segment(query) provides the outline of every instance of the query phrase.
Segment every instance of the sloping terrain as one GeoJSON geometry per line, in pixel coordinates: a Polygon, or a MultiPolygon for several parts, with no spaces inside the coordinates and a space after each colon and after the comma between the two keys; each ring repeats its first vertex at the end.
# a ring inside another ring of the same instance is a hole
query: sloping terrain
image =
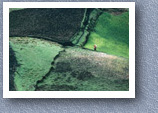
{"type": "Polygon", "coordinates": [[[112,9],[107,12],[105,11],[107,10],[103,10],[103,12],[99,17],[97,21],[93,31],[90,32],[90,36],[88,38],[87,43],[83,46],[86,48],[93,49],[93,45],[96,44],[97,46],[97,50],[103,52],[110,54],[124,57],[128,58],[129,56],[129,12],[125,10],[125,12],[121,10],[116,9],[113,11],[112,9]]]}
{"type": "MultiPolygon", "coordinates": [[[[14,83],[16,90],[21,91],[30,91],[35,90],[35,86],[37,81],[41,79],[49,71],[51,67],[51,63],[55,57],[59,52],[63,50],[61,47],[61,45],[51,42],[40,39],[31,38],[25,37],[10,37],[10,44],[13,50],[17,61],[19,66],[14,66],[15,69],[16,67],[16,71],[14,73],[14,83]]],[[[15,57],[11,54],[10,55],[11,61],[13,61],[12,63],[16,63],[15,62],[13,58],[15,57]]]]}
{"type": "Polygon", "coordinates": [[[14,73],[14,77],[15,89],[19,91],[31,91],[35,90],[39,91],[63,91],[61,90],[68,91],[72,90],[79,91],[85,91],[83,90],[90,91],[92,90],[97,91],[105,91],[128,90],[128,76],[129,66],[128,59],[110,55],[103,53],[89,50],[76,47],[68,47],[62,48],[61,45],[51,42],[40,39],[31,38],[27,37],[11,37],[10,40],[10,44],[15,53],[16,58],[19,65],[14,73]]]}
{"type": "Polygon", "coordinates": [[[10,52],[9,56],[10,60],[10,65],[9,69],[10,75],[10,90],[25,91],[129,91],[129,64],[128,53],[129,51],[128,46],[129,42],[128,34],[129,36],[128,21],[128,9],[81,9],[48,9],[18,9],[14,9],[10,9],[10,17],[9,15],[10,23],[9,33],[10,37],[10,52]],[[93,48],[94,44],[97,44],[97,51],[94,51],[93,48]]]}
{"type": "Polygon", "coordinates": [[[30,8],[28,9],[24,9],[10,12],[9,17],[9,35],[12,36],[26,36],[37,37],[47,39],[61,43],[71,42],[69,41],[71,38],[77,31],[79,31],[81,24],[81,22],[83,18],[85,9],[81,8],[80,9],[70,8],[57,8],[59,9],[51,8],[36,8],[34,9],[30,8]]]}
{"type": "Polygon", "coordinates": [[[128,82],[128,74],[129,68],[128,64],[128,59],[118,57],[99,52],[92,51],[76,47],[69,47],[65,48],[65,51],[61,52],[58,58],[54,61],[53,66],[54,67],[46,78],[41,82],[37,84],[37,90],[54,91],[59,91],[64,90],[64,91],[68,90],[82,91],[86,90],[87,91],[115,91],[128,90],[129,85],[128,82]]]}

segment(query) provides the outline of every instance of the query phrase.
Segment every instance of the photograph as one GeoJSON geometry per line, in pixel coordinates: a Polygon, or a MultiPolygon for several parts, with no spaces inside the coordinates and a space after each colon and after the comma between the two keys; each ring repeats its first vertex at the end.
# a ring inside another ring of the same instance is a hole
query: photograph
{"type": "MultiPolygon", "coordinates": [[[[5,30],[3,31],[7,34],[3,38],[3,42],[6,37],[8,44],[6,44],[9,61],[5,64],[9,64],[6,71],[8,71],[8,77],[3,74],[3,78],[9,82],[3,82],[7,88],[6,90],[9,94],[14,93],[12,97],[18,93],[21,97],[25,98],[23,94],[34,93],[34,95],[42,93],[41,98],[48,98],[43,96],[47,92],[51,93],[48,97],[49,99],[53,93],[57,95],[51,98],[61,98],[64,96],[58,96],[58,93],[69,93],[65,95],[71,94],[68,98],[73,98],[74,94],[70,92],[79,93],[74,97],[82,98],[84,93],[86,99],[88,94],[93,95],[90,98],[94,96],[91,92],[101,92],[100,96],[95,95],[94,98],[101,97],[107,98],[111,96],[103,94],[117,93],[115,95],[120,92],[124,93],[123,98],[129,98],[129,96],[134,97],[135,91],[135,72],[135,52],[135,28],[133,24],[135,24],[135,14],[134,10],[135,4],[129,3],[123,7],[120,6],[121,3],[110,3],[111,7],[107,7],[108,3],[99,7],[99,4],[91,3],[89,7],[84,7],[89,3],[78,3],[71,3],[75,5],[71,7],[70,3],[47,3],[41,7],[42,3],[30,3],[30,6],[23,2],[19,8],[20,3],[6,3],[6,19],[7,24],[3,24],[5,30]],[[127,95],[130,91],[131,95],[127,95]],[[79,95],[81,91],[83,94],[79,95]],[[60,4],[56,6],[55,4],[60,4]]],[[[35,95],[34,97],[40,98],[40,96],[35,95]]],[[[26,96],[26,98],[31,97],[32,96],[26,96]]]]}

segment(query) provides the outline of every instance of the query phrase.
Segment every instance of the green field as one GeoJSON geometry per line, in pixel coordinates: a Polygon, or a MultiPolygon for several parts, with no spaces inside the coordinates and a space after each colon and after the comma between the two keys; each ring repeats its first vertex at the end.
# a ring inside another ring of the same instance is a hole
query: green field
{"type": "Polygon", "coordinates": [[[129,91],[129,13],[127,9],[117,9],[112,8],[106,9],[73,9],[69,8],[65,9],[61,8],[57,9],[53,8],[31,8],[20,10],[19,8],[9,9],[9,51],[10,49],[9,57],[10,79],[9,77],[10,90],[21,91],[129,91]],[[95,43],[97,46],[97,51],[93,51],[93,47],[95,43]]]}
{"type": "Polygon", "coordinates": [[[51,62],[53,62],[53,58],[59,53],[59,51],[63,50],[60,45],[57,44],[52,42],[47,41],[40,39],[31,38],[27,37],[10,37],[10,44],[15,52],[15,56],[19,65],[21,66],[17,67],[14,77],[15,86],[16,90],[21,91],[31,91],[35,90],[35,86],[37,81],[41,79],[42,79],[43,76],[47,74],[51,67],[51,62]]]}
{"type": "Polygon", "coordinates": [[[28,37],[10,37],[10,44],[12,48],[15,53],[15,56],[19,66],[16,67],[16,71],[14,74],[14,82],[15,90],[20,91],[36,91],[34,90],[41,91],[63,91],[61,90],[68,91],[107,91],[117,91],[128,90],[129,83],[128,78],[128,59],[118,57],[112,55],[108,55],[104,53],[86,50],[78,47],[70,47],[62,48],[62,46],[56,43],[48,41],[41,39],[32,38],[28,37]]]}
{"type": "Polygon", "coordinates": [[[97,46],[97,51],[99,51],[114,55],[121,56],[127,58],[129,57],[129,12],[125,12],[119,15],[115,15],[108,13],[104,13],[100,16],[94,29],[94,31],[92,31],[87,42],[84,47],[86,48],[93,49],[93,45],[96,44],[97,46]]]}

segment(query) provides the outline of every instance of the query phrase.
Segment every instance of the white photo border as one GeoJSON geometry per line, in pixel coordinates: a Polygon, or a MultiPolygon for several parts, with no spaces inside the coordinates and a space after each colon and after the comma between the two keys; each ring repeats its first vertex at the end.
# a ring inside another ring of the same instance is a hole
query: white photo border
{"type": "Polygon", "coordinates": [[[135,98],[135,2],[3,2],[3,98],[135,98]],[[129,91],[9,91],[9,8],[129,8],[129,91]]]}

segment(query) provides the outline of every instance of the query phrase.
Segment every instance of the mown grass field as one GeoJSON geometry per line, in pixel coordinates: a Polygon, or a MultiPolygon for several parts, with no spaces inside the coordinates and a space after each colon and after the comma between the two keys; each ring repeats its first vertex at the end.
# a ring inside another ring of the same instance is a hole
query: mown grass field
{"type": "Polygon", "coordinates": [[[119,15],[115,15],[108,13],[104,12],[99,18],[95,27],[94,31],[92,31],[87,42],[84,47],[86,48],[93,49],[93,45],[96,44],[97,46],[97,51],[99,51],[114,55],[119,56],[121,56],[127,58],[129,57],[129,12],[125,12],[119,15]]]}

